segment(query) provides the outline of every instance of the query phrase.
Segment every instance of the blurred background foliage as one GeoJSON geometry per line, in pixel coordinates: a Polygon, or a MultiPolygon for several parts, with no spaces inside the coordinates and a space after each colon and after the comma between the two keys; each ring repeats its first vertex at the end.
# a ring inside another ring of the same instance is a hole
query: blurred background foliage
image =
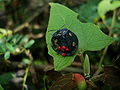
{"type": "MultiPolygon", "coordinates": [[[[93,23],[99,26],[104,33],[108,34],[108,30],[107,29],[100,18],[97,11],[97,7],[100,1],[101,0],[0,0],[0,90],[12,90],[21,90],[23,85],[22,82],[26,82],[26,84],[24,84],[24,89],[27,90],[47,90],[57,78],[63,74],[70,72],[73,73],[75,72],[83,74],[82,66],[79,61],[79,57],[76,57],[75,62],[70,66],[59,72],[54,71],[53,68],[53,59],[52,57],[48,55],[48,52],[45,41],[45,36],[48,22],[49,18],[49,3],[51,2],[55,2],[60,3],[70,8],[79,14],[78,19],[83,22],[86,23],[88,22],[93,23]],[[27,73],[27,68],[29,68],[29,72],[27,74],[27,80],[25,81],[25,77],[23,76],[27,73]]],[[[118,41],[112,44],[109,48],[104,60],[104,64],[114,64],[119,67],[120,63],[120,10],[118,7],[117,11],[115,27],[114,27],[112,36],[117,38],[119,40],[118,41]]],[[[102,54],[102,50],[100,51],[90,52],[86,52],[89,56],[92,70],[91,73],[92,74],[94,73],[97,67],[100,58],[102,54]]],[[[97,84],[100,90],[111,90],[112,88],[111,86],[105,85],[102,82],[98,81],[97,84]]],[[[111,25],[112,15],[112,11],[111,11],[106,14],[107,17],[106,22],[110,25],[111,25]]]]}

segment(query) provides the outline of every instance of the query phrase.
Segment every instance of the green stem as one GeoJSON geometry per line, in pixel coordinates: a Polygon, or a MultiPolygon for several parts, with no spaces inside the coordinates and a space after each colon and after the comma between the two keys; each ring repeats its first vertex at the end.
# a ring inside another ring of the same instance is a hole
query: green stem
{"type": "Polygon", "coordinates": [[[89,79],[91,81],[95,82],[101,80],[99,79],[104,79],[102,78],[104,74],[100,74],[98,75],[97,75],[89,79]]]}
{"type": "MultiPolygon", "coordinates": [[[[113,12],[112,22],[111,27],[107,24],[105,20],[103,20],[104,25],[106,26],[109,31],[109,36],[112,36],[112,31],[114,27],[115,23],[116,11],[115,9],[113,12]]],[[[100,59],[99,65],[98,69],[93,76],[96,75],[97,75],[101,72],[102,68],[101,66],[102,66],[103,61],[108,49],[108,45],[103,51],[103,53],[100,59]]]]}
{"type": "MultiPolygon", "coordinates": [[[[104,19],[103,22],[108,29],[109,31],[109,36],[112,36],[112,31],[115,24],[115,22],[116,10],[114,10],[113,13],[112,22],[111,27],[107,25],[107,24],[104,19]]],[[[103,61],[108,49],[108,45],[104,50],[103,53],[102,57],[101,55],[99,66],[101,66],[103,62],[103,61]]]]}
{"type": "Polygon", "coordinates": [[[104,50],[102,55],[100,59],[99,66],[100,68],[102,64],[105,56],[107,52],[108,48],[108,45],[104,50]]]}
{"type": "Polygon", "coordinates": [[[24,88],[27,78],[31,64],[31,62],[26,69],[24,77],[22,86],[22,90],[24,90],[24,88]]]}
{"type": "Polygon", "coordinates": [[[24,77],[22,86],[22,90],[24,90],[24,88],[27,78],[30,68],[32,64],[33,58],[29,50],[26,50],[25,53],[29,58],[30,59],[30,63],[29,63],[27,68],[26,69],[24,77]]]}
{"type": "Polygon", "coordinates": [[[82,66],[84,62],[84,58],[83,53],[82,53],[78,55],[81,61],[82,64],[82,66]]]}

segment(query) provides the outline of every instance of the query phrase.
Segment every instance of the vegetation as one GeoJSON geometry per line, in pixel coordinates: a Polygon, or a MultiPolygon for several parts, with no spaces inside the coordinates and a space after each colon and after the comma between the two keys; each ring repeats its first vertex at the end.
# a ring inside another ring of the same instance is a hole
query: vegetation
{"type": "Polygon", "coordinates": [[[120,0],[0,0],[0,90],[92,90],[96,89],[103,90],[120,90],[120,30],[119,32],[120,26],[120,0]],[[57,52],[53,50],[52,45],[51,39],[55,31],[66,28],[72,32],[77,36],[78,40],[78,46],[77,50],[75,54],[71,56],[64,56],[55,53],[57,52]]]}

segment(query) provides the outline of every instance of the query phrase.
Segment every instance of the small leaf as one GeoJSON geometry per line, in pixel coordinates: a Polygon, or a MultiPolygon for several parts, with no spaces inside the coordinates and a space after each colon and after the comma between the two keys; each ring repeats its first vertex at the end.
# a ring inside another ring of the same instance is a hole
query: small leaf
{"type": "Polygon", "coordinates": [[[18,39],[19,34],[15,34],[12,38],[10,42],[10,43],[14,43],[15,44],[17,39],[18,39]]]}
{"type": "Polygon", "coordinates": [[[22,61],[22,63],[26,64],[30,64],[30,60],[26,58],[25,57],[22,61]]]}
{"type": "Polygon", "coordinates": [[[32,46],[35,42],[34,40],[29,40],[31,41],[27,42],[27,44],[25,44],[24,48],[28,48],[32,46]]]}
{"type": "Polygon", "coordinates": [[[10,55],[10,52],[8,50],[6,53],[5,51],[4,58],[5,60],[9,59],[10,55]]]}
{"type": "Polygon", "coordinates": [[[0,84],[0,90],[4,90],[2,86],[0,84]]]}
{"type": "Polygon", "coordinates": [[[28,35],[24,35],[26,36],[22,36],[24,37],[20,40],[19,45],[22,45],[28,42],[28,35]]]}
{"type": "Polygon", "coordinates": [[[0,52],[5,53],[3,52],[7,52],[6,51],[5,43],[1,42],[0,43],[0,52]]]}
{"type": "Polygon", "coordinates": [[[111,2],[111,0],[103,0],[99,3],[98,8],[98,13],[100,17],[104,20],[105,18],[105,14],[109,11],[114,10],[119,7],[120,7],[120,1],[115,1],[111,2]]]}
{"type": "Polygon", "coordinates": [[[1,28],[0,29],[0,39],[5,36],[8,35],[12,34],[12,31],[7,29],[1,28]]]}
{"type": "Polygon", "coordinates": [[[9,35],[6,40],[7,42],[13,38],[13,35],[9,35]]]}
{"type": "Polygon", "coordinates": [[[86,53],[85,59],[83,64],[84,74],[85,77],[90,77],[90,67],[89,58],[87,54],[86,53]]]}
{"type": "Polygon", "coordinates": [[[14,48],[12,44],[8,43],[6,43],[6,46],[9,51],[12,52],[14,51],[14,48]]]}
{"type": "Polygon", "coordinates": [[[22,39],[23,35],[22,34],[18,36],[16,40],[16,43],[20,43],[18,42],[22,39]]]}

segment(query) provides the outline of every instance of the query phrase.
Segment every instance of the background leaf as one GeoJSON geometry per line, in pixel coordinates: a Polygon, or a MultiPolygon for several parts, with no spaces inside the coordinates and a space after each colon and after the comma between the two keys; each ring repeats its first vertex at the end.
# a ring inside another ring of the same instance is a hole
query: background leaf
{"type": "Polygon", "coordinates": [[[105,15],[108,11],[113,10],[114,10],[119,7],[120,7],[120,1],[115,1],[111,2],[111,0],[103,0],[99,3],[98,8],[98,12],[99,16],[103,19],[105,19],[105,15]]]}
{"type": "Polygon", "coordinates": [[[0,84],[8,84],[9,81],[15,77],[15,74],[11,72],[10,72],[0,75],[0,84]]]}
{"type": "Polygon", "coordinates": [[[0,86],[0,90],[4,90],[1,85],[0,86]]]}
{"type": "Polygon", "coordinates": [[[24,48],[28,48],[32,46],[35,42],[34,40],[29,40],[31,41],[27,42],[27,44],[25,44],[24,48]]]}
{"type": "Polygon", "coordinates": [[[9,59],[10,55],[10,52],[8,50],[6,53],[5,51],[4,58],[5,60],[9,59]]]}
{"type": "Polygon", "coordinates": [[[7,29],[1,28],[0,29],[0,39],[5,36],[8,35],[12,34],[12,31],[7,29]]]}
{"type": "Polygon", "coordinates": [[[85,22],[95,22],[97,19],[98,18],[97,7],[99,0],[88,0],[86,3],[82,4],[81,4],[77,7],[75,7],[72,9],[80,15],[78,17],[80,21],[85,22]]]}
{"type": "Polygon", "coordinates": [[[78,14],[76,13],[64,6],[56,3],[52,3],[50,4],[51,6],[50,16],[48,28],[47,30],[52,30],[54,31],[50,31],[46,33],[46,42],[48,47],[49,53],[49,54],[53,56],[54,60],[54,65],[56,70],[60,70],[70,65],[73,61],[76,55],[68,57],[62,57],[61,55],[57,55],[55,51],[52,49],[51,44],[51,39],[54,32],[59,29],[66,28],[70,30],[76,34],[78,38],[79,42],[79,48],[78,46],[79,51],[78,53],[82,52],[83,51],[93,51],[100,50],[106,46],[110,44],[114,41],[114,38],[108,36],[103,33],[102,32],[96,25],[89,23],[81,23],[77,18],[78,14]]]}
{"type": "Polygon", "coordinates": [[[14,46],[13,48],[12,44],[8,43],[6,43],[6,46],[9,51],[12,52],[14,51],[14,46]]]}

